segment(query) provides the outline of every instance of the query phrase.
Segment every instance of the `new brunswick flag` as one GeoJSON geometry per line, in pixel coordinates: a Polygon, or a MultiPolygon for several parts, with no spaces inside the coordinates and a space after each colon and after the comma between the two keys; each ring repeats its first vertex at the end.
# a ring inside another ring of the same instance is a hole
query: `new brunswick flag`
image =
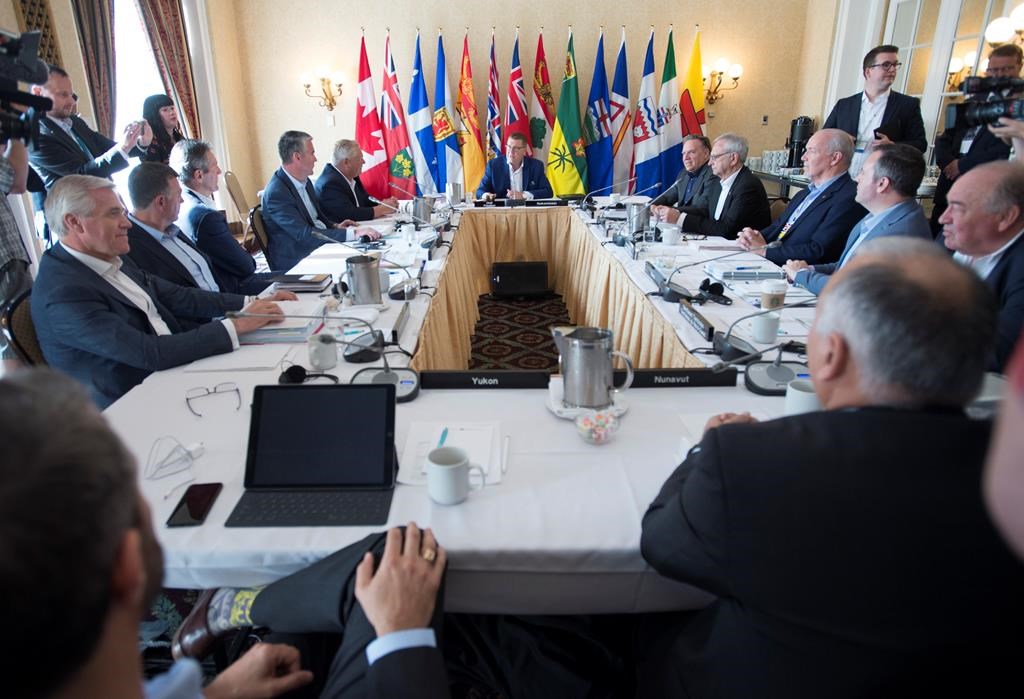
{"type": "Polygon", "coordinates": [[[478,113],[476,107],[467,33],[464,39],[464,47],[461,63],[457,107],[461,121],[462,128],[458,133],[458,140],[461,148],[466,192],[475,192],[483,176],[485,167],[478,113]]]}
{"type": "Polygon", "coordinates": [[[573,36],[570,30],[563,78],[547,165],[547,175],[555,196],[574,195],[586,193],[587,169],[585,146],[581,128],[578,83],[574,54],[573,36]]]}

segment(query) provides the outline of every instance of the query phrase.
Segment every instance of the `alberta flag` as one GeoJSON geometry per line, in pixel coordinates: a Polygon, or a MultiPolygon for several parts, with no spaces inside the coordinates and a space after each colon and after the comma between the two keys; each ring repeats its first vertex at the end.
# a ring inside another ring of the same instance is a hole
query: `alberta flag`
{"type": "Polygon", "coordinates": [[[453,183],[462,185],[464,181],[462,159],[457,135],[462,129],[460,118],[451,97],[451,90],[447,74],[445,55],[442,36],[439,31],[437,49],[433,127],[433,134],[437,152],[437,184],[439,192],[446,192],[448,184],[453,183]]]}
{"type": "Polygon", "coordinates": [[[415,172],[404,110],[401,101],[396,71],[390,49],[390,33],[386,39],[386,52],[384,76],[381,96],[380,117],[384,132],[384,140],[389,162],[389,183],[395,191],[392,194],[399,198],[409,198],[416,190],[415,172]]]}
{"type": "Polygon", "coordinates": [[[646,190],[645,194],[656,196],[660,191],[653,191],[661,184],[661,167],[660,154],[658,108],[655,95],[654,34],[652,30],[646,52],[639,96],[633,120],[633,137],[636,181],[634,191],[639,192],[646,190]]]}
{"type": "Polygon", "coordinates": [[[627,193],[632,190],[631,183],[633,160],[632,116],[629,95],[625,35],[625,28],[623,28],[616,64],[609,105],[613,143],[613,157],[614,161],[613,182],[618,184],[614,187],[613,192],[627,193]]]}
{"type": "Polygon", "coordinates": [[[604,62],[603,31],[599,38],[594,70],[583,128],[586,145],[587,172],[589,191],[605,194],[609,192],[613,183],[613,135],[611,126],[607,77],[604,62]]]}
{"type": "Polygon", "coordinates": [[[409,128],[412,139],[412,148],[416,174],[416,194],[432,194],[438,192],[437,177],[437,160],[433,129],[432,113],[428,99],[423,75],[419,33],[417,33],[413,72],[409,103],[409,128]]]}

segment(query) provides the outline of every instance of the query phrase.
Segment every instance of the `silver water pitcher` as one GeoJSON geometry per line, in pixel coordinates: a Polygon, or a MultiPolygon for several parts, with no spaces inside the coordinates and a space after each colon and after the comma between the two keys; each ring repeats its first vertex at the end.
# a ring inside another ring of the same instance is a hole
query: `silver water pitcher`
{"type": "Polygon", "coordinates": [[[608,329],[580,327],[565,335],[557,328],[551,329],[559,354],[560,373],[563,377],[563,404],[568,408],[604,409],[612,404],[614,394],[624,391],[631,385],[633,378],[633,367],[628,355],[613,349],[613,333],[608,329]],[[621,357],[625,363],[627,375],[623,384],[617,388],[613,382],[613,359],[616,355],[621,357]]]}
{"type": "Polygon", "coordinates": [[[648,227],[650,216],[648,203],[630,203],[626,205],[627,219],[627,235],[643,234],[648,227]]]}
{"type": "Polygon", "coordinates": [[[379,259],[375,256],[357,255],[346,259],[347,268],[345,273],[348,283],[353,305],[378,305],[382,304],[379,259]]]}
{"type": "Polygon", "coordinates": [[[413,201],[413,205],[412,212],[417,229],[422,225],[429,225],[433,211],[434,199],[430,197],[416,197],[413,201]]]}
{"type": "Polygon", "coordinates": [[[456,183],[447,183],[447,196],[449,205],[453,207],[463,203],[464,192],[462,183],[456,183]]]}

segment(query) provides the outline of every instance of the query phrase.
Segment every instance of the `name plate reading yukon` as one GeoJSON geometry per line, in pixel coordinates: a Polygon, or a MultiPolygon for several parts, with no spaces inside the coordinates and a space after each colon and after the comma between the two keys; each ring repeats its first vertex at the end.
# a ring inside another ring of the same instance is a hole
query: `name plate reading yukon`
{"type": "MultiPolygon", "coordinates": [[[[635,369],[631,388],[666,388],[689,387],[731,387],[737,384],[737,370],[733,367],[717,373],[708,368],[680,369],[667,369],[635,369]]],[[[614,371],[614,382],[619,385],[625,378],[625,371],[618,370],[614,371]]]]}
{"type": "Polygon", "coordinates": [[[492,371],[438,371],[428,370],[420,373],[421,389],[547,389],[551,374],[545,371],[520,371],[514,370],[492,371]]]}

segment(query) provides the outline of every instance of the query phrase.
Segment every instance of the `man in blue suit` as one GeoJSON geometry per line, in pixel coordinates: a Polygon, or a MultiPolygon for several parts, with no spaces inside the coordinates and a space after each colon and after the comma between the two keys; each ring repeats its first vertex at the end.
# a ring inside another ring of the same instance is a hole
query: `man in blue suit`
{"type": "Polygon", "coordinates": [[[791,259],[784,265],[790,279],[818,296],[833,274],[850,260],[863,243],[874,238],[898,236],[930,238],[930,228],[922,208],[914,198],[925,172],[925,163],[919,151],[904,144],[885,144],[875,148],[864,164],[857,178],[856,200],[867,209],[868,215],[856,224],[847,237],[845,247],[837,262],[813,265],[806,260],[791,259]]]}
{"type": "Polygon", "coordinates": [[[545,173],[544,166],[540,161],[526,155],[527,144],[524,135],[516,133],[508,137],[505,157],[495,157],[487,164],[483,178],[476,192],[477,198],[493,199],[497,198],[520,199],[552,198],[552,190],[545,173]]]}
{"type": "Polygon", "coordinates": [[[207,319],[240,309],[262,315],[282,313],[273,300],[294,297],[286,292],[244,306],[245,296],[211,292],[180,286],[144,272],[124,256],[129,252],[128,230],[131,226],[111,181],[91,176],[71,175],[59,179],[49,194],[46,205],[46,219],[60,241],[43,255],[32,295],[32,320],[47,363],[84,383],[99,406],[106,407],[154,372],[238,348],[238,335],[262,327],[271,321],[263,316],[226,319],[183,332],[177,318],[207,319]]]}
{"type": "Polygon", "coordinates": [[[822,128],[837,128],[847,132],[856,139],[854,156],[850,173],[856,177],[871,147],[885,142],[907,143],[923,153],[927,148],[927,138],[921,114],[919,99],[891,90],[898,68],[902,65],[898,59],[898,47],[891,45],[881,45],[868,52],[863,59],[864,91],[839,100],[826,120],[822,128]]]}
{"type": "Polygon", "coordinates": [[[231,293],[258,294],[270,283],[277,272],[256,273],[256,261],[241,246],[230,231],[224,211],[219,208],[212,195],[218,190],[221,170],[209,142],[185,139],[174,145],[170,157],[170,164],[181,185],[183,201],[175,223],[181,230],[209,260],[221,291],[231,293]]]}
{"type": "Polygon", "coordinates": [[[955,252],[954,259],[969,267],[983,279],[995,295],[999,312],[995,352],[989,370],[1003,372],[1024,326],[1024,214],[1024,166],[1015,162],[1002,161],[984,164],[959,177],[953,184],[948,195],[949,206],[938,221],[943,225],[944,246],[955,252]]]}
{"type": "Polygon", "coordinates": [[[745,228],[739,234],[738,241],[741,246],[780,265],[788,259],[802,259],[812,263],[832,262],[838,258],[849,231],[866,212],[855,200],[857,185],[849,176],[848,172],[854,148],[853,137],[837,129],[823,129],[810,137],[802,158],[805,172],[810,180],[809,186],[794,197],[780,217],[763,231],[745,228]],[[781,247],[766,250],[763,246],[776,241],[780,241],[781,247]]]}
{"type": "Polygon", "coordinates": [[[359,179],[364,163],[364,157],[358,142],[342,138],[335,144],[331,163],[327,164],[316,181],[315,188],[322,210],[334,220],[342,220],[365,221],[386,216],[396,211],[398,204],[397,199],[390,197],[379,202],[372,200],[359,179]]]}
{"type": "Polygon", "coordinates": [[[268,262],[273,269],[289,270],[314,250],[324,244],[328,238],[341,242],[349,242],[363,238],[374,240],[380,237],[379,233],[367,228],[356,231],[354,222],[350,220],[336,222],[323,211],[311,179],[317,159],[310,134],[298,131],[287,131],[279,138],[278,149],[282,164],[271,177],[264,191],[262,201],[262,214],[269,241],[268,262]]]}

